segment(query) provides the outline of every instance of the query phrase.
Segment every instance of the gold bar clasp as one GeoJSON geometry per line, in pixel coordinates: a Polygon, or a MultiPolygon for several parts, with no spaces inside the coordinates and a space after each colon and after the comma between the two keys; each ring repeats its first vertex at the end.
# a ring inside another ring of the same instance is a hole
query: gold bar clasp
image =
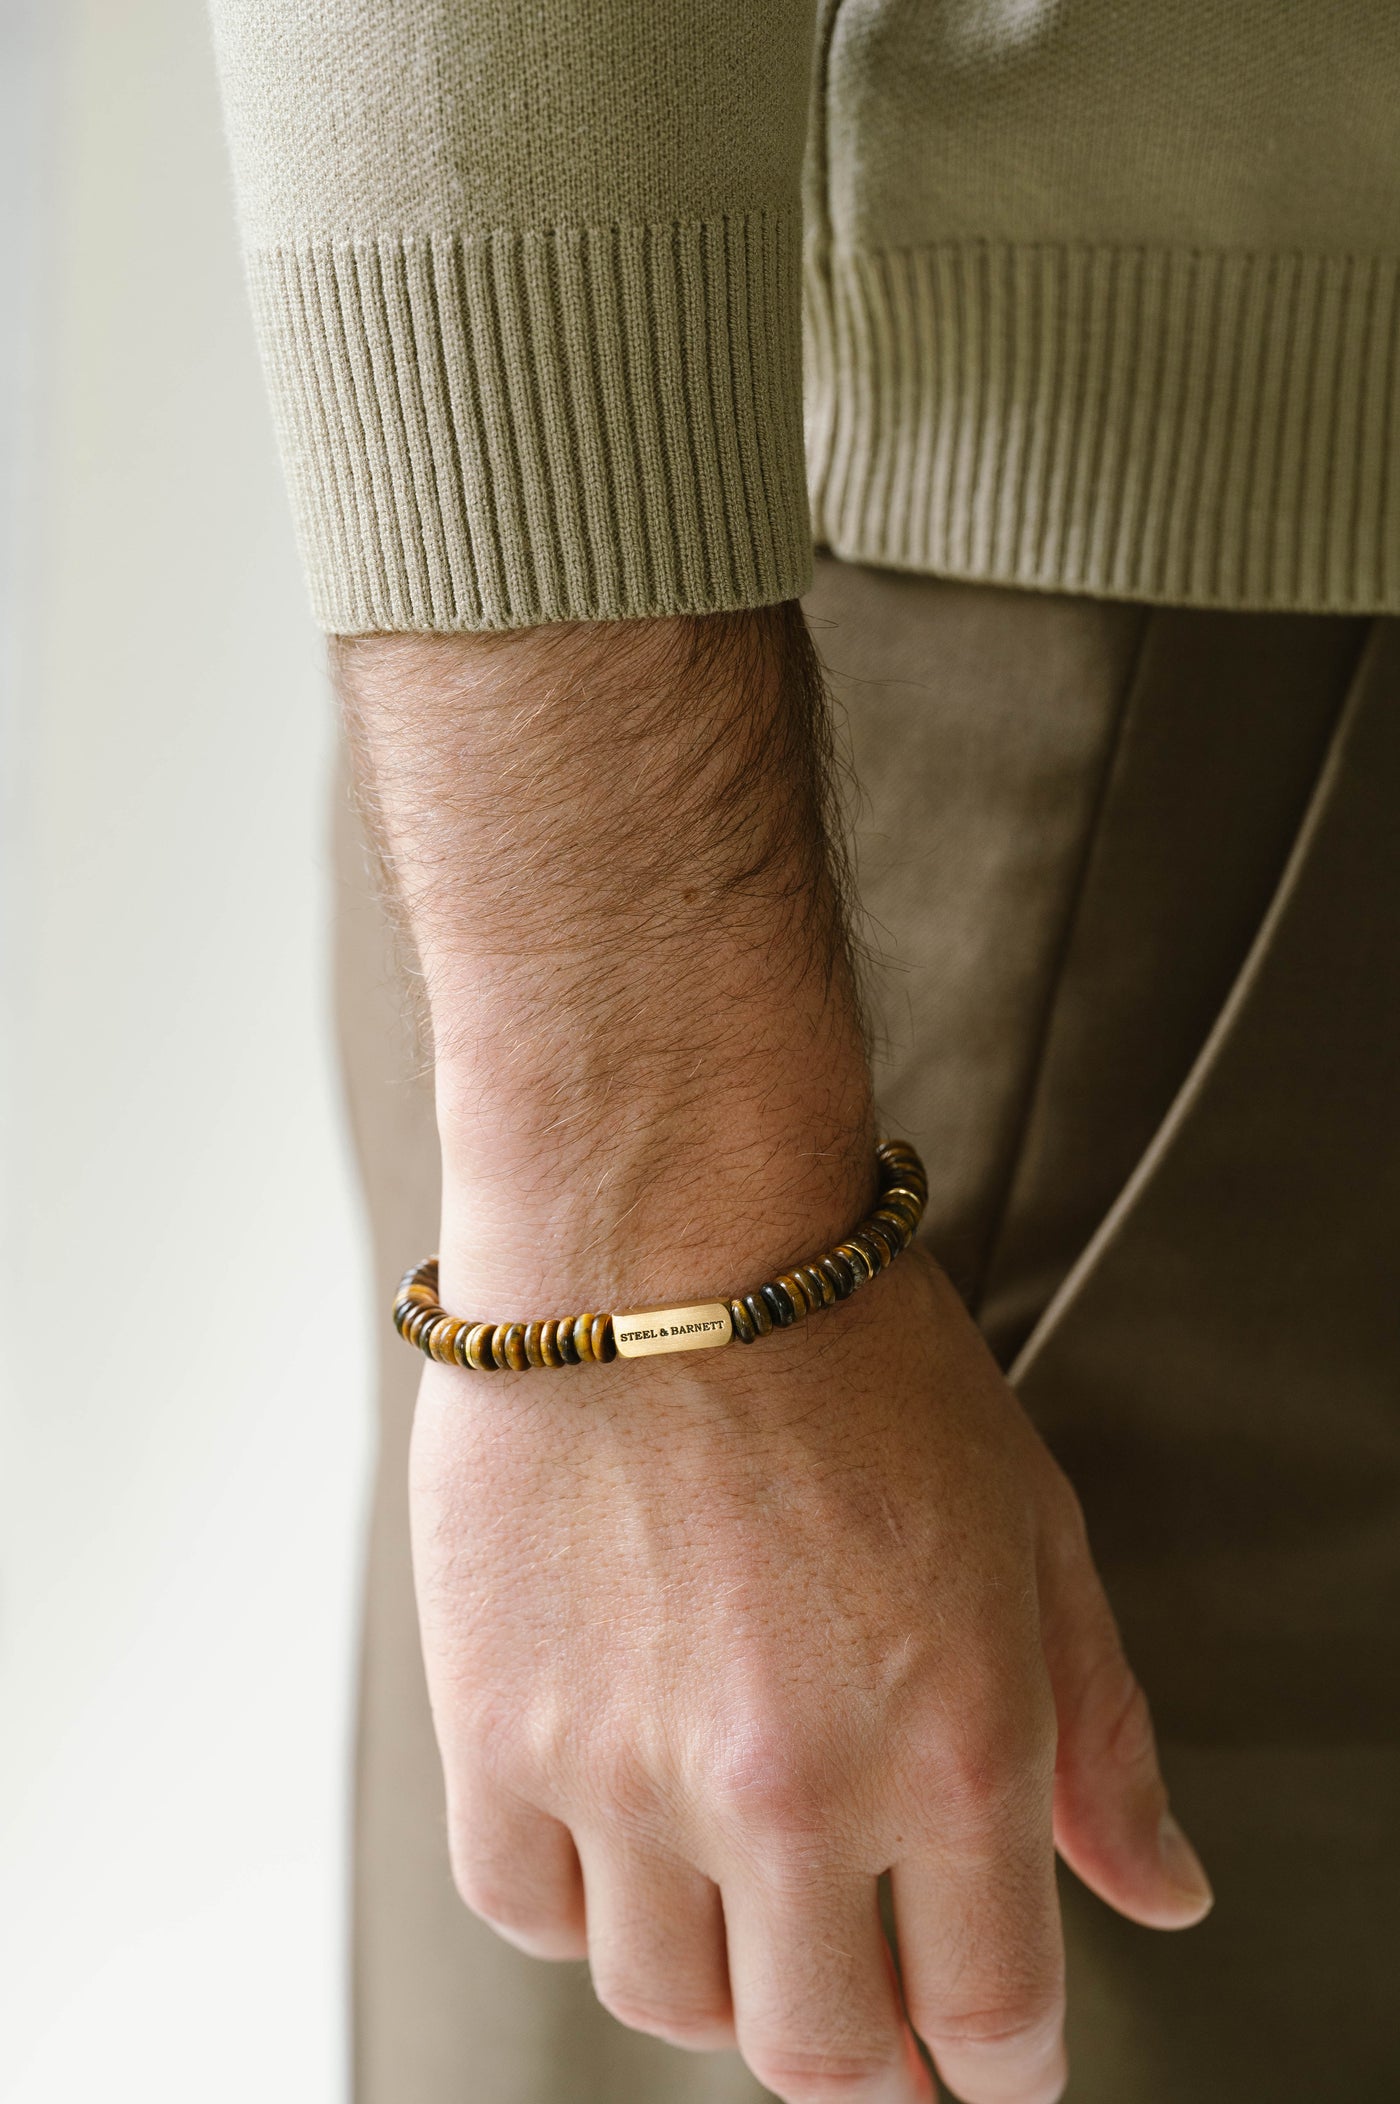
{"type": "Polygon", "coordinates": [[[638,1358],[658,1354],[716,1347],[729,1343],[734,1332],[729,1307],[716,1301],[670,1308],[637,1310],[612,1316],[612,1332],[619,1357],[638,1358]]]}

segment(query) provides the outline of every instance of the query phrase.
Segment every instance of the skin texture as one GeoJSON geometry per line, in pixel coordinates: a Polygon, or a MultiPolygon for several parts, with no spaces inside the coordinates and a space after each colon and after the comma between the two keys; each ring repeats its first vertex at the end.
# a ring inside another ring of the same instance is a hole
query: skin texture
{"type": "MultiPolygon", "coordinates": [[[[913,2100],[932,2094],[914,2032],[967,2104],[1037,2104],[1063,2087],[1062,1956],[1053,1877],[1054,1847],[1111,1905],[1149,1926],[1184,1927],[1210,1904],[1203,1873],[1169,1821],[1145,1701],[1123,1658],[1073,1497],[936,1265],[914,1248],[861,1294],[754,1346],[547,1375],[425,1370],[411,1456],[414,1550],[425,1658],[447,1785],[452,1863],[464,1900],[512,1941],[544,1958],[588,1956],[600,1998],[622,2021],[694,2049],[737,2043],[759,2079],[783,2099],[913,2100]],[[879,1925],[877,1879],[890,1875],[903,1985],[879,1925]]],[[[811,655],[794,608],[756,615],[483,638],[364,638],[338,657],[366,806],[426,988],[444,1153],[443,1304],[504,1319],[564,1306],[623,1307],[726,1294],[840,1235],[870,1203],[874,1120],[811,655]]]]}

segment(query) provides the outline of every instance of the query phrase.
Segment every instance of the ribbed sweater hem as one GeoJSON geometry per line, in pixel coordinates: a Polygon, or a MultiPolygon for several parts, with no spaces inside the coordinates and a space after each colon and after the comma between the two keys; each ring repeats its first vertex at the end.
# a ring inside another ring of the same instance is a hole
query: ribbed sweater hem
{"type": "Polygon", "coordinates": [[[801,256],[795,214],[775,210],[693,223],[284,243],[249,254],[248,271],[314,614],[328,631],[502,629],[567,619],[607,619],[757,606],[799,595],[812,574],[801,423],[801,256]]]}
{"type": "Polygon", "coordinates": [[[1336,612],[1400,611],[1400,262],[1392,258],[1245,253],[977,241],[910,250],[839,250],[813,242],[806,261],[807,457],[815,536],[842,557],[883,566],[1025,587],[1191,605],[1336,612]]]}

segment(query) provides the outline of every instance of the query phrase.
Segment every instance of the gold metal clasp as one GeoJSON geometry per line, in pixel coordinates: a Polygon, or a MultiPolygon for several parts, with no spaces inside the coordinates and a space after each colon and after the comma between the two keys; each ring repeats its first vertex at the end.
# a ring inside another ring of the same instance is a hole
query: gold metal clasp
{"type": "Polygon", "coordinates": [[[729,1343],[733,1333],[731,1315],[725,1304],[717,1301],[663,1309],[636,1310],[613,1315],[612,1332],[619,1357],[635,1358],[671,1352],[711,1348],[729,1343]]]}

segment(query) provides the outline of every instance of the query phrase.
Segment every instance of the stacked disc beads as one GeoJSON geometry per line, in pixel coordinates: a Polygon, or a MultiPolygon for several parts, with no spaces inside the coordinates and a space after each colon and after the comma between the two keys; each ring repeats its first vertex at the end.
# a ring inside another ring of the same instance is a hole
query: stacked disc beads
{"type": "Polygon", "coordinates": [[[393,1318],[400,1335],[435,1360],[481,1371],[510,1370],[609,1362],[617,1356],[610,1314],[589,1312],[544,1321],[501,1323],[476,1322],[447,1314],[438,1302],[439,1260],[433,1256],[405,1275],[396,1293],[393,1318]]]}
{"type": "Polygon", "coordinates": [[[917,1152],[905,1143],[886,1139],[878,1144],[879,1192],[875,1208],[850,1235],[825,1253],[728,1302],[735,1340],[747,1344],[851,1295],[888,1266],[914,1238],[928,1199],[927,1177],[917,1152]]]}
{"type": "MultiPolygon", "coordinates": [[[[913,1240],[927,1202],[927,1177],[917,1152],[906,1143],[884,1139],[877,1146],[878,1203],[851,1234],[830,1249],[754,1289],[718,1305],[728,1310],[734,1340],[747,1344],[845,1299],[885,1269],[913,1240]]],[[[589,1312],[544,1321],[492,1323],[450,1316],[439,1302],[439,1261],[434,1255],[406,1274],[397,1289],[392,1316],[401,1337],[437,1361],[480,1371],[511,1370],[610,1362],[618,1355],[611,1314],[589,1312]]]]}

